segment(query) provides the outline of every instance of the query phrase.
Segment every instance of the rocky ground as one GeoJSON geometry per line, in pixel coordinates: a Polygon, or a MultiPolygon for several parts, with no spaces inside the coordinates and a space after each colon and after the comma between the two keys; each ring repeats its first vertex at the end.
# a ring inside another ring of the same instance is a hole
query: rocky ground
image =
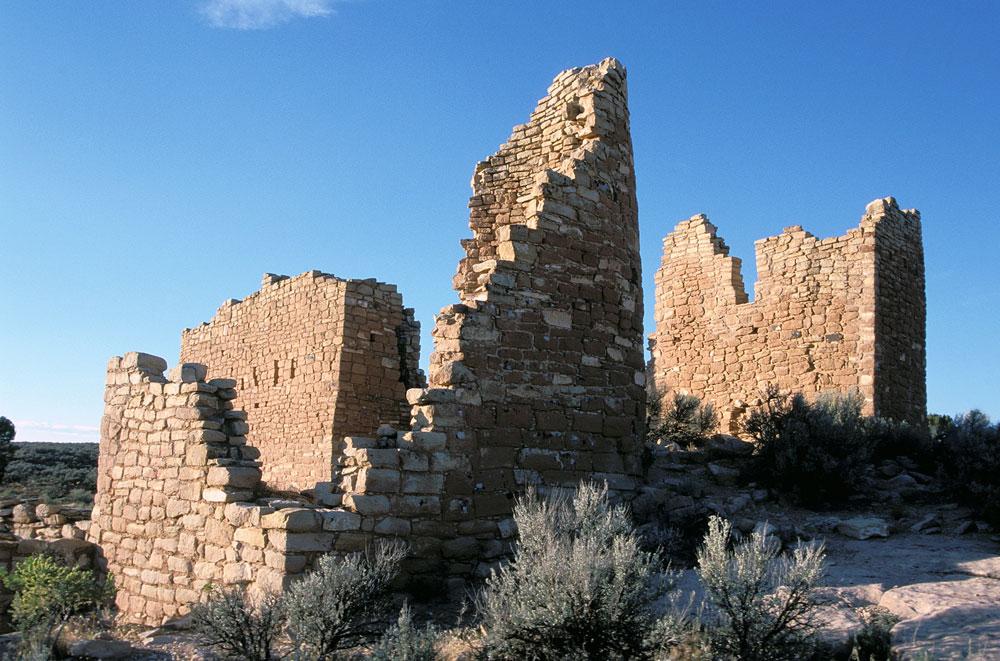
{"type": "MultiPolygon", "coordinates": [[[[674,512],[673,521],[689,524],[713,513],[734,521],[734,529],[746,534],[766,523],[786,546],[805,540],[823,541],[827,551],[827,573],[822,591],[823,637],[842,652],[849,652],[854,635],[862,628],[857,609],[878,605],[900,619],[892,629],[893,649],[903,659],[1000,658],[1000,539],[985,522],[975,520],[970,510],[949,502],[932,477],[922,473],[907,459],[882,463],[868,476],[868,495],[856,499],[848,509],[815,512],[791,506],[764,490],[740,483],[739,468],[750,448],[736,438],[719,436],[696,451],[673,446],[657,448],[650,471],[651,487],[635,506],[651,520],[640,529],[655,538],[672,519],[655,516],[657,512],[674,512]]],[[[699,596],[696,575],[690,568],[682,573],[680,587],[699,596]]]]}

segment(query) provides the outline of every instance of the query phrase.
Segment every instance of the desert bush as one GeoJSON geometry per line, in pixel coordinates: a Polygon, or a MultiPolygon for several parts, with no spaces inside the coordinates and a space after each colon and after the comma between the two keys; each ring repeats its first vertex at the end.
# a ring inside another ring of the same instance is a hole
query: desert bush
{"type": "Polygon", "coordinates": [[[294,649],[294,658],[301,660],[328,659],[340,651],[371,640],[378,634],[377,622],[387,606],[390,584],[398,572],[399,564],[406,555],[406,547],[399,543],[378,543],[367,551],[340,558],[330,555],[320,558],[315,569],[303,578],[290,586],[284,597],[284,609],[287,616],[287,630],[294,649]]]}
{"type": "Polygon", "coordinates": [[[859,394],[839,395],[822,395],[811,404],[801,394],[783,395],[774,387],[769,387],[765,394],[763,404],[751,412],[744,424],[745,431],[755,442],[754,456],[748,467],[749,478],[778,491],[786,493],[806,505],[815,507],[843,502],[860,489],[871,460],[871,442],[861,410],[862,400],[859,394]]]}
{"type": "Polygon", "coordinates": [[[582,484],[572,496],[558,495],[544,501],[531,492],[515,503],[514,516],[520,536],[514,560],[491,575],[477,598],[477,609],[485,631],[485,657],[491,659],[604,659],[641,658],[648,653],[645,636],[654,622],[653,604],[669,587],[664,575],[657,572],[659,561],[654,553],[642,551],[625,507],[610,505],[606,486],[582,484]]]}
{"type": "Polygon", "coordinates": [[[993,525],[1000,528],[1000,423],[992,423],[986,415],[976,409],[958,416],[941,432],[938,443],[941,470],[946,485],[959,500],[971,507],[981,516],[993,525]]]}
{"type": "Polygon", "coordinates": [[[372,651],[371,658],[375,661],[432,661],[437,658],[435,647],[437,636],[436,630],[430,625],[422,629],[418,629],[413,625],[412,618],[408,605],[404,604],[396,624],[389,628],[383,635],[372,651]]]}
{"type": "Polygon", "coordinates": [[[268,661],[282,657],[275,652],[275,644],[281,634],[284,621],[284,612],[281,596],[273,593],[264,594],[254,597],[243,587],[226,589],[212,588],[207,601],[194,607],[192,611],[192,626],[205,643],[215,648],[228,658],[252,661],[268,661]]]}
{"type": "Polygon", "coordinates": [[[653,443],[665,443],[674,442],[684,447],[695,445],[702,441],[718,427],[719,418],[711,403],[703,404],[697,396],[675,393],[668,406],[664,409],[662,396],[657,391],[652,391],[647,400],[647,438],[653,443]]]}
{"type": "Polygon", "coordinates": [[[813,648],[814,588],[821,577],[824,563],[823,545],[800,545],[789,555],[780,554],[780,544],[765,529],[756,531],[744,541],[731,547],[731,524],[723,519],[712,517],[702,547],[699,551],[697,572],[705,588],[710,610],[706,611],[708,629],[716,656],[746,661],[765,660],[772,661],[808,658],[813,648]]]}
{"type": "Polygon", "coordinates": [[[107,606],[113,601],[115,590],[111,578],[102,579],[89,570],[67,565],[63,560],[51,555],[42,554],[32,556],[21,562],[10,573],[2,572],[3,583],[14,595],[10,608],[11,619],[16,628],[22,631],[25,645],[22,651],[22,657],[44,658],[50,653],[63,629],[72,616],[107,606]]]}
{"type": "Polygon", "coordinates": [[[879,606],[870,606],[857,609],[856,612],[862,623],[862,628],[856,636],[852,658],[856,656],[858,661],[888,661],[891,657],[891,630],[894,625],[899,622],[900,618],[887,609],[879,606]]]}
{"type": "Polygon", "coordinates": [[[691,608],[694,595],[692,594],[686,604],[680,604],[680,592],[672,592],[669,597],[669,602],[665,614],[654,623],[647,636],[646,647],[653,661],[709,661],[715,658],[710,637],[701,622],[700,615],[692,614],[691,608]]]}
{"type": "Polygon", "coordinates": [[[876,463],[885,460],[907,457],[915,461],[926,470],[933,470],[934,458],[931,436],[926,432],[906,423],[878,417],[869,417],[862,420],[862,425],[871,453],[871,461],[876,463]]]}

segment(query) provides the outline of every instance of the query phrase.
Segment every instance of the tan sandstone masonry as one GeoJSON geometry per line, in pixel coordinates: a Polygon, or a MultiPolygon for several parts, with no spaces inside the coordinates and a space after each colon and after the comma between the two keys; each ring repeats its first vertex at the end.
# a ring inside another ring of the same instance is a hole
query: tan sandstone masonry
{"type": "Polygon", "coordinates": [[[412,389],[406,394],[413,405],[411,429],[394,440],[351,439],[353,443],[378,444],[345,469],[344,508],[373,507],[394,514],[400,533],[407,534],[418,553],[409,570],[434,576],[482,573],[502,554],[513,531],[510,518],[514,497],[532,485],[543,491],[572,486],[584,479],[607,481],[614,492],[629,494],[638,485],[645,399],[642,336],[642,299],[636,199],[624,67],[612,58],[595,65],[559,73],[526,124],[518,126],[500,150],[475,168],[470,218],[473,238],[462,242],[466,252],[454,281],[461,303],[444,308],[437,317],[428,389],[412,389]],[[405,510],[399,504],[414,493],[405,510]]]}
{"type": "Polygon", "coordinates": [[[262,454],[263,478],[270,488],[301,491],[335,481],[334,469],[344,436],[367,432],[383,423],[406,424],[410,414],[404,391],[426,383],[419,367],[419,325],[394,286],[370,280],[345,280],[315,270],[293,278],[266,274],[260,290],[241,301],[232,299],[223,304],[211,321],[182,333],[181,360],[208,365],[211,376],[235,377],[239,389],[235,405],[249,413],[248,439],[262,454]]]}
{"type": "Polygon", "coordinates": [[[870,202],[859,226],[838,237],[818,239],[798,226],[787,227],[782,234],[756,241],[757,280],[754,301],[749,303],[737,260],[703,214],[682,222],[665,238],[662,264],[656,274],[655,331],[650,337],[652,383],[665,398],[675,391],[694,394],[714,404],[722,415],[724,429],[738,434],[740,420],[768,384],[813,396],[820,392],[857,390],[863,395],[865,412],[922,426],[926,425],[924,264],[919,212],[899,209],[893,197],[870,202]]]}
{"type": "Polygon", "coordinates": [[[124,620],[153,626],[183,614],[206,595],[205,586],[243,584],[259,590],[282,589],[293,576],[308,568],[318,554],[335,549],[353,551],[363,547],[363,541],[347,536],[339,541],[336,530],[360,528],[360,516],[338,510],[302,507],[300,503],[273,499],[259,501],[260,475],[256,449],[246,443],[246,413],[233,408],[236,381],[227,378],[204,382],[205,366],[182,363],[164,378],[165,360],[148,354],[128,353],[109,362],[101,431],[97,490],[88,539],[101,548],[100,565],[114,576],[119,610],[124,620]]]}

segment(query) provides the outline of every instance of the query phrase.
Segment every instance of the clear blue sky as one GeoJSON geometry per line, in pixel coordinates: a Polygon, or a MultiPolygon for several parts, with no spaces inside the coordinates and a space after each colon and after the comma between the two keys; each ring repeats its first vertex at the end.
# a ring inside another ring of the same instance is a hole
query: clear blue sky
{"type": "Polygon", "coordinates": [[[180,0],[172,2],[0,2],[0,413],[21,422],[19,440],[96,440],[107,357],[138,349],[177,360],[180,330],[208,319],[224,299],[254,292],[264,271],[293,274],[312,269],[397,283],[423,325],[425,362],[434,312],[456,299],[449,285],[467,228],[468,184],[476,161],[490,154],[529,113],[557,71],[615,55],[628,66],[647,301],[647,333],[651,328],[652,281],[662,237],[677,221],[700,211],[709,214],[753,280],[753,241],[798,223],[820,236],[838,235],[857,223],[867,201],[890,194],[923,213],[927,267],[929,409],[949,413],[976,407],[1000,417],[1000,47],[1000,4],[993,2],[513,2],[365,0],[180,0]]]}

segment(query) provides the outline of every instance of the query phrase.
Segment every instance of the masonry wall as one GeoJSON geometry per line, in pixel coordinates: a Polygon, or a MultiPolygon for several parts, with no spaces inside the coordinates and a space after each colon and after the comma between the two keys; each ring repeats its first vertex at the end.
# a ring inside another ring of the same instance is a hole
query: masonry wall
{"type": "Polygon", "coordinates": [[[125,620],[154,626],[186,613],[192,605],[205,597],[205,586],[244,584],[256,589],[279,589],[313,562],[317,554],[333,549],[335,534],[324,528],[337,528],[339,513],[298,507],[298,503],[255,500],[262,495],[257,450],[246,443],[246,413],[233,408],[236,381],[227,379],[204,381],[205,369],[202,365],[184,364],[172,371],[169,379],[164,376],[165,360],[148,354],[132,353],[110,359],[100,439],[97,492],[87,539],[100,547],[100,565],[115,577],[118,606],[125,620]]]}
{"type": "Polygon", "coordinates": [[[412,575],[429,577],[439,586],[443,576],[483,575],[508,549],[514,530],[510,516],[515,497],[531,485],[543,492],[574,486],[582,480],[606,481],[616,494],[629,495],[639,482],[645,398],[642,341],[642,301],[635,191],[624,66],[610,58],[597,65],[566,71],[558,75],[526,124],[515,127],[509,142],[475,169],[469,219],[474,238],[462,241],[466,254],[453,281],[461,302],[443,309],[436,321],[428,387],[406,392],[412,407],[411,428],[391,439],[351,438],[343,469],[342,502],[345,509],[363,515],[362,528],[383,534],[395,528],[418,550],[406,567],[412,575]]]}
{"type": "Polygon", "coordinates": [[[266,274],[260,290],[245,299],[226,301],[210,322],[182,332],[181,361],[208,364],[211,376],[223,375],[237,379],[236,406],[250,413],[248,439],[262,454],[263,478],[270,488],[301,491],[335,479],[334,469],[344,436],[366,432],[384,423],[398,426],[408,422],[409,410],[404,391],[424,383],[419,367],[419,326],[394,286],[370,280],[344,280],[314,270],[293,278],[266,274]]]}
{"type": "Polygon", "coordinates": [[[656,275],[655,331],[650,337],[651,362],[649,372],[657,392],[666,399],[675,391],[694,394],[714,404],[722,416],[723,428],[738,434],[745,410],[756,404],[768,384],[814,396],[820,392],[857,390],[864,398],[864,412],[925,425],[924,272],[919,214],[914,210],[901,211],[891,197],[869,203],[859,226],[838,237],[818,239],[798,226],[787,227],[782,234],[756,241],[757,277],[754,300],[748,303],[739,264],[707,218],[701,215],[682,222],[664,239],[663,259],[656,275]]]}

